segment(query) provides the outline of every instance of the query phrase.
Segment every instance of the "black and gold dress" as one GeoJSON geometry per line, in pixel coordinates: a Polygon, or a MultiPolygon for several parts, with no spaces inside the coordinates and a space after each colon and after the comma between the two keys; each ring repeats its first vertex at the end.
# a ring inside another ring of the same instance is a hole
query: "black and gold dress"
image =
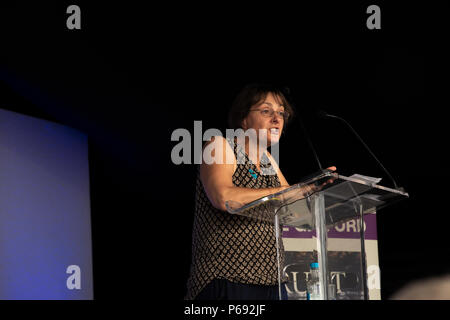
{"type": "MultiPolygon", "coordinates": [[[[247,217],[235,215],[219,210],[212,205],[207,196],[203,187],[198,170],[196,184],[195,212],[192,237],[192,260],[185,299],[192,300],[214,279],[225,279],[231,282],[246,284],[269,285],[278,285],[277,254],[275,232],[273,223],[261,221],[247,217]]],[[[246,153],[231,140],[227,140],[233,148],[237,160],[237,167],[232,177],[232,182],[236,187],[255,188],[265,188],[280,187],[280,182],[278,176],[267,158],[265,164],[262,160],[260,173],[257,168],[249,159],[246,153]]],[[[280,258],[283,266],[284,260],[284,248],[280,242],[280,258]]]]}

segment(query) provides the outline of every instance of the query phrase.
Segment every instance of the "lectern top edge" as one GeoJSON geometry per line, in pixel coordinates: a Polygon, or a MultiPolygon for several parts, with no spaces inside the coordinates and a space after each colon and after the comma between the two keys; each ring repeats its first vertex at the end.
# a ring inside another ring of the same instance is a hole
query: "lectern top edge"
{"type": "MultiPolygon", "coordinates": [[[[272,200],[280,200],[280,197],[296,189],[300,189],[308,185],[316,183],[321,183],[332,177],[338,180],[352,182],[357,184],[369,186],[372,189],[376,189],[391,193],[400,196],[409,197],[409,194],[403,190],[395,189],[379,185],[373,182],[367,181],[363,179],[344,176],[332,171],[325,171],[315,176],[307,179],[299,183],[297,183],[281,191],[255,200],[245,205],[231,201],[226,201],[227,212],[234,214],[240,211],[246,210],[272,200]]],[[[331,183],[321,190],[309,193],[305,198],[310,196],[318,192],[322,191],[336,184],[331,183]]]]}
{"type": "Polygon", "coordinates": [[[399,189],[403,189],[404,188],[395,189],[383,186],[373,183],[361,179],[349,177],[338,175],[338,178],[344,180],[353,182],[370,186],[370,187],[390,192],[409,197],[408,193],[399,189]]]}

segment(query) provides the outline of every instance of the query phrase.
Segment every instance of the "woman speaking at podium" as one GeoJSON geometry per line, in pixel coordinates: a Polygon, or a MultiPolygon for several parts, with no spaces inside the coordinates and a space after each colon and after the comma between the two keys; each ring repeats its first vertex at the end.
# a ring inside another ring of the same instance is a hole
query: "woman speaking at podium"
{"type": "MultiPolygon", "coordinates": [[[[224,202],[230,200],[244,204],[285,189],[289,185],[272,156],[264,146],[268,147],[278,143],[283,131],[293,114],[293,109],[282,90],[268,85],[251,84],[245,87],[236,97],[229,112],[229,128],[246,132],[253,130],[257,134],[244,137],[244,146],[236,142],[237,138],[227,139],[220,136],[213,137],[204,147],[208,147],[213,151],[216,162],[208,165],[204,160],[199,167],[196,184],[195,211],[192,238],[192,259],[185,300],[270,300],[279,299],[278,284],[277,253],[274,224],[228,213],[224,202]]],[[[280,248],[282,263],[284,260],[284,250],[281,242],[280,248]]],[[[286,296],[286,291],[282,290],[282,295],[286,296]]]]}

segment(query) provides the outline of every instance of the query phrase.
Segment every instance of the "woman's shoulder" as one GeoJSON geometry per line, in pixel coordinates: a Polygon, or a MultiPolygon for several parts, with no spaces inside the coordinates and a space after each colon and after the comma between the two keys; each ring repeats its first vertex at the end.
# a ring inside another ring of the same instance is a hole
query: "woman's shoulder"
{"type": "Polygon", "coordinates": [[[203,144],[203,149],[208,146],[211,147],[216,147],[225,148],[230,147],[231,149],[231,145],[232,141],[220,135],[215,135],[217,136],[212,136],[209,140],[205,141],[204,146],[203,144]]]}
{"type": "Polygon", "coordinates": [[[210,164],[214,163],[221,164],[225,163],[226,164],[234,164],[236,161],[234,151],[230,141],[222,136],[218,135],[216,136],[212,136],[210,140],[205,142],[203,149],[203,159],[206,164],[210,164]]]}

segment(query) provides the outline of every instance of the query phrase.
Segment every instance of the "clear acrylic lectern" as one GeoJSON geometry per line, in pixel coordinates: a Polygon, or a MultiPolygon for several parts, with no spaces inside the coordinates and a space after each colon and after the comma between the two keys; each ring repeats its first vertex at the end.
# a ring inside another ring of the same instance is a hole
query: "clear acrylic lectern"
{"type": "Polygon", "coordinates": [[[277,241],[278,273],[279,287],[281,293],[281,278],[283,267],[280,262],[281,226],[290,226],[315,231],[317,244],[317,258],[319,265],[320,289],[320,298],[328,301],[329,293],[330,275],[328,261],[329,254],[327,230],[340,223],[353,219],[358,219],[360,224],[360,250],[359,261],[362,278],[360,282],[360,295],[362,299],[368,299],[367,276],[364,237],[364,215],[379,210],[392,203],[410,196],[406,192],[381,186],[367,179],[342,176],[335,172],[326,171],[282,191],[259,199],[245,205],[232,201],[225,202],[229,213],[241,215],[251,218],[274,223],[275,227],[275,236],[277,241]]]}

